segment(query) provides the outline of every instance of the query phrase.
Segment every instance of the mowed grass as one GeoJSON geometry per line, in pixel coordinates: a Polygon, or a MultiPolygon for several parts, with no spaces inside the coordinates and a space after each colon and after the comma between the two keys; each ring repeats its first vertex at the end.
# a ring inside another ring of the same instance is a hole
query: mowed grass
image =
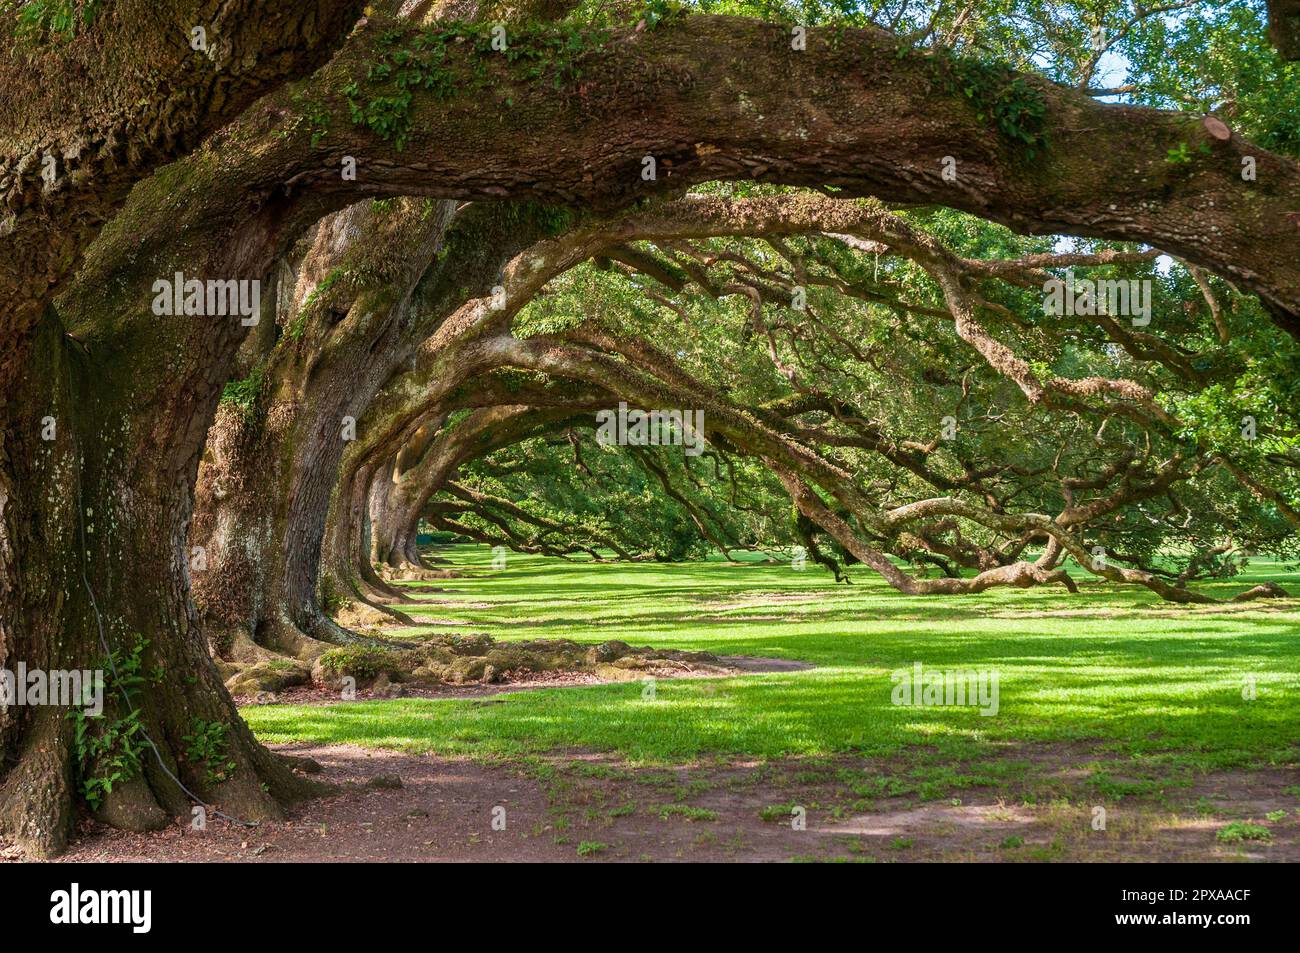
{"type": "MultiPolygon", "coordinates": [[[[466,573],[463,578],[411,585],[413,593],[429,601],[407,610],[431,625],[397,632],[486,632],[500,639],[567,638],[590,644],[617,638],[632,644],[801,660],[818,666],[809,671],[706,680],[659,681],[648,699],[641,683],[526,691],[473,700],[404,699],[319,706],[260,706],[243,709],[257,735],[270,742],[344,743],[488,758],[580,749],[614,752],[634,761],[680,763],[705,755],[769,758],[858,752],[871,757],[918,754],[930,764],[986,759],[1026,744],[1088,742],[1127,760],[1192,770],[1294,763],[1300,751],[1300,598],[1216,607],[1172,606],[1141,590],[1089,583],[1074,597],[1059,589],[1001,590],[965,597],[905,597],[859,566],[852,586],[838,585],[818,569],[759,563],[603,564],[511,555],[505,569],[493,570],[487,547],[461,545],[440,552],[466,573]],[[891,704],[891,672],[919,662],[928,670],[996,670],[1001,704],[996,716],[984,717],[973,707],[902,707],[891,704]]],[[[1201,588],[1225,596],[1267,579],[1300,594],[1300,580],[1280,566],[1256,561],[1246,576],[1201,588]]]]}

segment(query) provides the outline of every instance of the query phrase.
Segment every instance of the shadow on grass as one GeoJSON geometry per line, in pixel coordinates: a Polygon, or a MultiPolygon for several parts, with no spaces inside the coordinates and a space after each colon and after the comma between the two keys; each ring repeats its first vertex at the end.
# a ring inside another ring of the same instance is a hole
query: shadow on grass
{"type": "MultiPolygon", "coordinates": [[[[453,547],[441,553],[475,575],[408,586],[413,595],[436,585],[438,602],[406,607],[412,614],[451,619],[500,638],[564,637],[590,643],[616,638],[639,645],[805,660],[819,666],[814,671],[710,680],[659,681],[648,699],[641,683],[531,691],[471,701],[406,699],[321,706],[262,706],[244,710],[251,725],[267,740],[373,745],[449,755],[514,756],[570,747],[610,751],[635,759],[677,762],[708,753],[760,758],[853,751],[873,755],[923,751],[951,761],[988,757],[990,743],[1097,741],[1143,757],[1172,754],[1202,766],[1295,761],[1299,728],[1297,659],[1300,655],[1300,608],[1295,600],[1215,611],[1163,603],[1145,591],[1098,584],[1073,597],[1059,590],[995,590],[975,596],[935,598],[901,596],[862,572],[860,584],[839,587],[821,574],[752,562],[737,568],[714,562],[685,565],[570,563],[538,557],[512,557],[506,570],[492,571],[487,547],[453,547]],[[890,673],[919,661],[929,670],[994,670],[999,676],[999,713],[985,718],[973,708],[894,706],[890,673]]],[[[1221,588],[1230,592],[1267,579],[1298,588],[1281,567],[1262,565],[1221,588]]],[[[439,630],[434,623],[403,634],[439,630]]]]}

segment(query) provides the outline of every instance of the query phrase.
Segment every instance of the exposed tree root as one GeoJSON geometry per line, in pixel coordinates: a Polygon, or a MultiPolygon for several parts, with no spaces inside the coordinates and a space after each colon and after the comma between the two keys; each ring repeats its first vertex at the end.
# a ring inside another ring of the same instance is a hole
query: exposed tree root
{"type": "MultiPolygon", "coordinates": [[[[215,680],[216,670],[204,665],[191,685],[178,678],[139,691],[136,702],[148,740],[139,754],[138,772],[113,784],[93,813],[94,819],[118,829],[132,831],[157,830],[176,822],[188,823],[199,807],[209,823],[218,823],[224,817],[248,824],[283,818],[285,805],[332,791],[331,787],[295,774],[288,765],[260,744],[238,715],[228,695],[215,680]],[[224,725],[218,766],[191,761],[184,736],[194,731],[196,722],[224,725]]],[[[12,838],[26,854],[42,859],[58,855],[64,848],[75,824],[82,792],[74,777],[75,753],[72,742],[72,722],[60,707],[38,707],[29,717],[18,758],[0,785],[0,831],[12,838]]],[[[120,716],[119,705],[111,698],[104,718],[120,716]]]]}

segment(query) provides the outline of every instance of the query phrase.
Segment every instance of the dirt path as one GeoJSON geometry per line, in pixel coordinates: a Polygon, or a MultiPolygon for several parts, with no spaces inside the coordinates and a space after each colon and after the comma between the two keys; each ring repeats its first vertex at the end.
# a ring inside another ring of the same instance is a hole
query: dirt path
{"type": "MultiPolygon", "coordinates": [[[[1300,860],[1300,805],[1294,773],[1279,768],[1202,776],[1175,797],[1143,802],[1127,798],[1107,805],[1106,830],[1095,829],[1096,816],[1087,792],[1063,789],[1059,764],[1077,764],[1089,754],[1078,747],[1001,752],[998,756],[1026,758],[1042,768],[1040,780],[1066,795],[1047,799],[1016,789],[962,791],[961,799],[923,801],[913,797],[863,797],[863,787],[889,791],[890,768],[852,757],[772,762],[721,761],[676,768],[634,767],[605,755],[571,751],[528,762],[491,765],[344,746],[316,747],[293,745],[277,750],[319,761],[322,779],[340,786],[338,795],[301,805],[287,821],[249,830],[214,822],[202,833],[180,826],[150,835],[125,834],[88,824],[63,861],[753,861],[842,860],[879,862],[937,860],[1013,861],[1300,860]],[[1270,840],[1223,843],[1216,834],[1235,819],[1251,819],[1269,829],[1270,840]],[[803,806],[807,824],[800,830],[791,806],[803,806]]],[[[0,856],[18,858],[10,846],[0,856]]]]}
{"type": "Polygon", "coordinates": [[[425,861],[548,860],[571,859],[573,852],[554,844],[550,837],[530,836],[531,831],[546,824],[547,806],[541,787],[511,769],[485,767],[469,761],[426,758],[350,746],[315,747],[275,745],[275,750],[315,759],[322,767],[319,779],[341,786],[340,794],[299,805],[287,821],[247,830],[217,821],[200,833],[183,826],[144,836],[103,829],[90,830],[61,861],[425,861]],[[507,831],[492,831],[491,810],[499,805],[506,808],[507,831]],[[395,777],[400,779],[401,788],[374,786],[395,777]]]}

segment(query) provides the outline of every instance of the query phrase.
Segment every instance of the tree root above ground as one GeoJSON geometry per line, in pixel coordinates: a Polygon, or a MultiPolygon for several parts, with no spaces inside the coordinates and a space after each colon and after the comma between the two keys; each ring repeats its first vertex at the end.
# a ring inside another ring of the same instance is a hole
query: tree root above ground
{"type": "Polygon", "coordinates": [[[362,602],[358,600],[347,600],[333,615],[334,622],[346,629],[361,632],[368,632],[385,626],[402,625],[417,625],[417,621],[407,614],[389,606],[377,606],[368,602],[362,602]]]}
{"type": "Polygon", "coordinates": [[[489,694],[504,686],[524,688],[676,678],[716,677],[772,671],[802,670],[813,666],[785,660],[716,655],[712,653],[633,647],[616,639],[590,646],[564,639],[501,643],[484,634],[456,634],[413,641],[408,649],[376,649],[359,645],[332,649],[317,657],[313,664],[291,659],[266,660],[231,671],[226,683],[233,696],[262,703],[335,702],[352,690],[358,698],[489,694]]]}
{"type": "Polygon", "coordinates": [[[381,565],[378,570],[381,577],[388,581],[427,581],[459,578],[463,575],[459,570],[451,569],[429,568],[411,565],[396,567],[381,565]]]}

